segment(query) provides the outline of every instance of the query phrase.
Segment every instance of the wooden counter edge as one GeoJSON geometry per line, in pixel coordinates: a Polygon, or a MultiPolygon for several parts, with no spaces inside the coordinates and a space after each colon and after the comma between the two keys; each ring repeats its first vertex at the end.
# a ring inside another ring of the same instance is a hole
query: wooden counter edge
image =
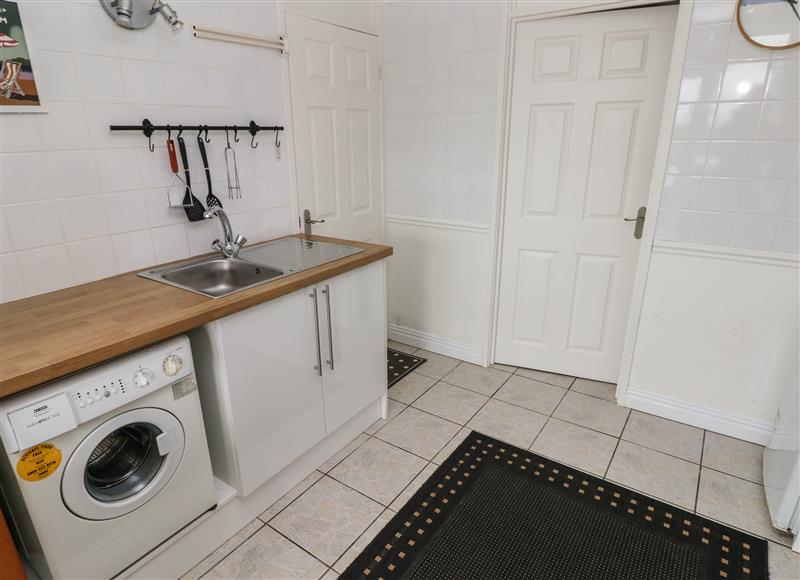
{"type": "MultiPolygon", "coordinates": [[[[195,312],[190,308],[185,317],[159,325],[155,325],[152,329],[95,347],[89,347],[83,352],[38,366],[31,365],[31,369],[0,378],[0,399],[4,398],[145,347],[201,326],[207,323],[274,299],[319,282],[391,256],[393,252],[392,246],[313,235],[307,238],[301,234],[289,236],[356,246],[364,249],[365,251],[271,282],[218,299],[209,298],[194,308],[195,312]]],[[[136,276],[139,271],[126,273],[119,276],[136,276]]],[[[176,292],[189,292],[174,287],[176,292]]],[[[145,269],[150,270],[161,266],[157,265],[145,269]]],[[[0,366],[2,366],[2,353],[0,353],[0,366]]],[[[59,290],[49,294],[58,294],[59,290]]]]}

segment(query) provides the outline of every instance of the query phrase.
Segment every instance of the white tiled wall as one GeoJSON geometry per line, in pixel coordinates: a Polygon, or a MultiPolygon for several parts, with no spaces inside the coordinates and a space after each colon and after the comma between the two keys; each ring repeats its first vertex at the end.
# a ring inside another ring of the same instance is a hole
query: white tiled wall
{"type": "MultiPolygon", "coordinates": [[[[145,116],[155,123],[182,123],[247,124],[251,118],[262,125],[285,124],[280,56],[276,51],[196,39],[191,34],[192,23],[269,36],[279,34],[275,2],[170,1],[187,25],[176,35],[159,19],[145,31],[126,31],[112,24],[97,2],[23,1],[22,16],[33,52],[32,61],[40,90],[46,100],[47,114],[0,115],[0,299],[7,301],[209,251],[211,241],[220,235],[218,220],[188,224],[183,210],[167,209],[165,192],[171,176],[162,132],[154,135],[156,152],[150,153],[141,134],[109,133],[108,124],[138,124],[145,116]]],[[[215,193],[223,202],[236,230],[255,242],[293,230],[287,156],[274,160],[273,135],[263,134],[258,149],[249,148],[250,135],[244,134],[236,147],[244,199],[228,200],[224,160],[225,134],[211,134],[212,142],[207,145],[215,193]]],[[[195,194],[204,202],[207,190],[194,134],[185,133],[195,194]]]]}
{"type": "Polygon", "coordinates": [[[757,250],[796,253],[800,247],[798,160],[800,93],[798,49],[775,51],[755,47],[744,40],[734,23],[734,0],[724,1],[696,1],[687,53],[657,228],[657,239],[757,250]]]}
{"type": "Polygon", "coordinates": [[[384,41],[386,118],[386,170],[387,214],[400,215],[488,224],[490,219],[490,205],[493,201],[496,153],[498,83],[501,67],[501,40],[504,2],[402,2],[388,3],[385,7],[385,37],[384,41]]]}

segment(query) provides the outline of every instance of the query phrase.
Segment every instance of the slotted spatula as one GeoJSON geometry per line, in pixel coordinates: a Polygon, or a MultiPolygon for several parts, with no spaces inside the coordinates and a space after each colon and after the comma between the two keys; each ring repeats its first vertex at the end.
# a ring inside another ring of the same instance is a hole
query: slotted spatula
{"type": "Polygon", "coordinates": [[[206,204],[209,209],[216,206],[222,208],[222,202],[212,193],[212,184],[206,149],[203,137],[198,134],[197,140],[203,163],[207,184],[207,191],[206,204]]]}
{"type": "Polygon", "coordinates": [[[190,222],[199,221],[204,220],[205,208],[199,200],[192,193],[190,182],[190,177],[187,152],[185,142],[183,138],[179,136],[178,139],[180,153],[185,175],[185,181],[187,185],[183,201],[184,209],[187,216],[190,222]]]}

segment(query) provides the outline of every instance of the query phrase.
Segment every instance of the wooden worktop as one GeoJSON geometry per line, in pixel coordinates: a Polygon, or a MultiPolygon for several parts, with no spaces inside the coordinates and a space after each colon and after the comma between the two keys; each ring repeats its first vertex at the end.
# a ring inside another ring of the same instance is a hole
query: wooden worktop
{"type": "Polygon", "coordinates": [[[16,393],[152,344],[215,320],[392,255],[393,249],[387,246],[310,235],[307,239],[343,243],[362,248],[366,251],[243,291],[215,299],[140,277],[133,272],[0,305],[0,398],[16,393]]]}

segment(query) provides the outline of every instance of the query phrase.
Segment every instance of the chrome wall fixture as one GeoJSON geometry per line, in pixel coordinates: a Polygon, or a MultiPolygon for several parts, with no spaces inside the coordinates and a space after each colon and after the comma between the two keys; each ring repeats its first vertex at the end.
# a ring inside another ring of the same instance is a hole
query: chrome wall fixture
{"type": "Polygon", "coordinates": [[[175,33],[182,28],[184,24],[179,18],[175,10],[168,4],[160,0],[98,0],[107,14],[119,26],[130,29],[142,29],[151,25],[159,13],[172,29],[175,33]]]}

